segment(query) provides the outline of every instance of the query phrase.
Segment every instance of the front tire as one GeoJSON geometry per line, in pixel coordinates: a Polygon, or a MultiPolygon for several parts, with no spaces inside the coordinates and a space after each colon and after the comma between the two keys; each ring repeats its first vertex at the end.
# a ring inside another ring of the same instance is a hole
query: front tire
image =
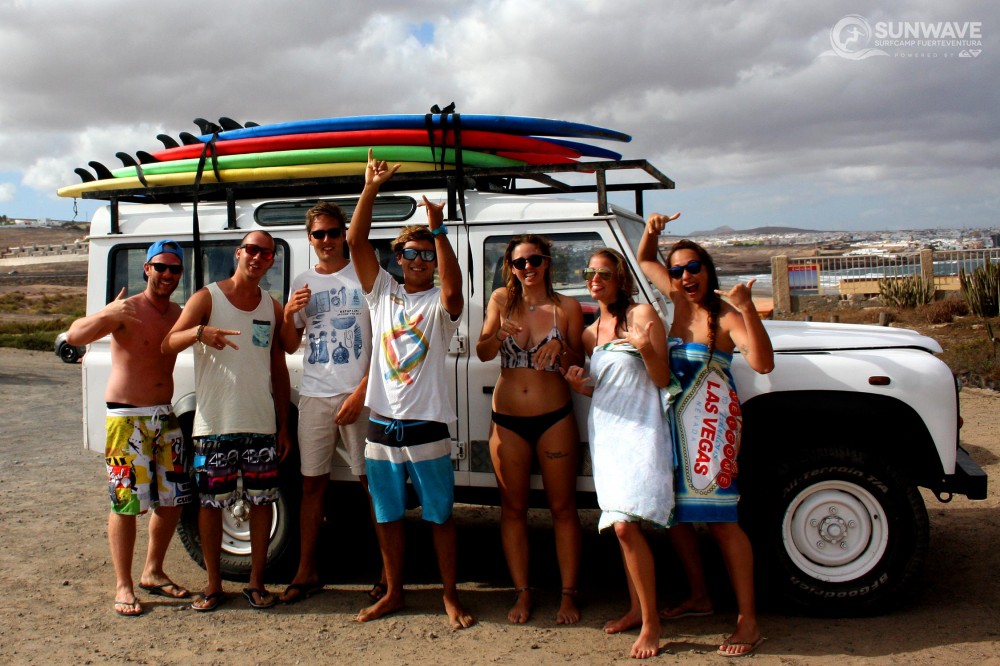
{"type": "Polygon", "coordinates": [[[65,342],[59,349],[59,357],[63,362],[71,364],[75,363],[79,360],[80,356],[75,347],[65,342]]]}
{"type": "Polygon", "coordinates": [[[751,529],[759,555],[757,560],[771,569],[770,581],[778,581],[781,593],[797,606],[817,615],[858,615],[884,611],[907,596],[920,573],[928,547],[929,524],[926,509],[917,488],[896,469],[871,455],[845,447],[810,452],[780,469],[762,519],[751,529]]]}

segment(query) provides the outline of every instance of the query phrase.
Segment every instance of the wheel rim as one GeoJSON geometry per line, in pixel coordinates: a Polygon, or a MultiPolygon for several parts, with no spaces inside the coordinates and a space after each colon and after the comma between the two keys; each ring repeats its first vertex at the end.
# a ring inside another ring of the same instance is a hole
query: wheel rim
{"type": "Polygon", "coordinates": [[[65,361],[75,361],[77,356],[75,351],[72,347],[65,343],[60,349],[60,357],[65,361]]]}
{"type": "Polygon", "coordinates": [[[789,505],[782,522],[784,547],[788,555],[799,569],[816,579],[831,582],[854,580],[872,570],[884,555],[888,542],[888,528],[882,506],[870,493],[856,484],[837,480],[832,480],[811,485],[796,496],[789,505]]]}
{"type": "MultiPolygon", "coordinates": [[[[222,549],[225,553],[242,556],[249,556],[251,552],[250,529],[250,505],[245,499],[240,499],[223,511],[223,526],[222,549]]],[[[271,504],[271,523],[269,531],[269,539],[274,536],[277,528],[278,514],[276,504],[271,504]]]]}

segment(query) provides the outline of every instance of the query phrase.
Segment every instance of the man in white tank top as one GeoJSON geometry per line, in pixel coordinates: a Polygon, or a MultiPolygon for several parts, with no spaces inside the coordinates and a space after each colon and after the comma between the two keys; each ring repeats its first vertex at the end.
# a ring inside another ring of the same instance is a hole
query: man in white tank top
{"type": "Polygon", "coordinates": [[[258,285],[274,262],[275,241],[266,231],[253,231],[245,236],[236,252],[237,266],[233,277],[207,286],[192,295],[163,344],[164,352],[177,353],[194,344],[197,406],[194,427],[194,471],[201,504],[199,530],[208,583],[201,596],[191,605],[195,611],[214,611],[224,599],[220,567],[223,509],[241,499],[250,506],[251,568],[249,585],[242,593],[253,608],[265,608],[275,604],[277,597],[266,590],[263,581],[271,517],[270,506],[278,497],[278,466],[290,450],[286,421],[290,396],[289,376],[279,338],[283,307],[258,285]],[[242,493],[237,492],[237,478],[242,477],[242,493]]]}

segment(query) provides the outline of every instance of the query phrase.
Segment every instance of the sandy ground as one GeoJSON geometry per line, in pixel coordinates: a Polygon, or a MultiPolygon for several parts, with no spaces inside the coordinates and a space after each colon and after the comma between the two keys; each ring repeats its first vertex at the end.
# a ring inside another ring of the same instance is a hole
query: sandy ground
{"type": "MultiPolygon", "coordinates": [[[[594,535],[592,516],[586,516],[585,567],[581,585],[582,623],[560,628],[554,620],[559,584],[554,572],[550,535],[541,519],[532,532],[540,606],[527,626],[510,626],[504,618],[512,597],[499,545],[494,509],[463,508],[458,511],[462,598],[480,622],[468,631],[452,632],[445,623],[426,534],[416,522],[408,526],[412,556],[407,578],[416,583],[408,594],[406,611],[365,625],[352,621],[377,570],[368,533],[349,540],[342,533],[324,552],[332,582],[327,592],[297,605],[254,612],[239,595],[240,582],[228,582],[229,602],[214,614],[195,614],[183,604],[139,594],[147,613],[138,619],[122,619],[111,611],[113,577],[106,542],[107,503],[102,459],[81,447],[80,366],[62,364],[53,354],[0,349],[0,591],[0,663],[53,664],[224,664],[369,663],[462,665],[484,663],[606,663],[624,660],[636,634],[609,636],[600,631],[604,622],[624,610],[626,594],[614,539],[594,535]]],[[[963,443],[994,479],[988,501],[974,502],[959,497],[945,506],[927,495],[932,527],[930,552],[917,598],[905,607],[885,616],[859,619],[824,619],[790,616],[765,604],[760,621],[768,639],[753,660],[763,664],[1000,664],[1000,579],[995,544],[1000,542],[1000,516],[995,481],[1000,478],[1000,394],[969,389],[963,393],[963,443]]],[[[734,622],[732,602],[717,558],[711,559],[717,615],[663,624],[663,651],[652,663],[723,663],[713,651],[734,622]]],[[[661,596],[666,601],[682,592],[683,582],[664,538],[654,538],[661,596]]],[[[176,581],[198,589],[205,577],[175,539],[166,567],[176,581]]],[[[138,551],[145,553],[145,520],[141,520],[138,551]]]]}

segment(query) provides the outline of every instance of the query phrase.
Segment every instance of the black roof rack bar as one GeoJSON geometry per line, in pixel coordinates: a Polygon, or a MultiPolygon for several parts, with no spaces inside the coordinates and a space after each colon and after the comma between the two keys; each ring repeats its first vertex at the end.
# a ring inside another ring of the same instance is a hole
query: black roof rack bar
{"type": "MultiPolygon", "coordinates": [[[[566,164],[465,168],[466,189],[516,194],[547,194],[595,192],[601,197],[601,191],[634,191],[639,198],[645,190],[674,189],[675,183],[646,160],[635,160],[582,162],[566,164]],[[640,182],[606,183],[602,188],[597,184],[610,171],[638,171],[642,171],[652,179],[640,182]],[[595,185],[569,185],[550,176],[555,173],[587,173],[594,176],[595,185]],[[540,187],[517,188],[517,179],[534,180],[540,187]]],[[[199,201],[227,201],[231,199],[265,198],[347,194],[356,194],[363,188],[363,177],[359,175],[242,182],[200,183],[198,193],[199,201]]],[[[82,193],[82,198],[137,203],[170,203],[190,201],[195,193],[193,185],[182,185],[129,189],[91,191],[82,193]]],[[[380,189],[384,192],[429,188],[456,187],[454,170],[398,173],[380,189]]]]}

